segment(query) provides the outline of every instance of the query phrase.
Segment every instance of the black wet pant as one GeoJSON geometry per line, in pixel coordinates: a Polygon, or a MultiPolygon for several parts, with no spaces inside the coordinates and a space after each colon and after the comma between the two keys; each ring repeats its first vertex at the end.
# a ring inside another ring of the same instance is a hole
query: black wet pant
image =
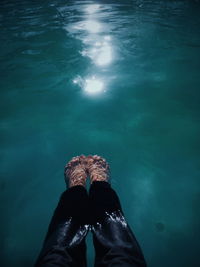
{"type": "Polygon", "coordinates": [[[84,187],[80,186],[76,186],[68,189],[62,194],[60,200],[52,218],[44,243],[43,247],[35,265],[37,267],[83,267],[87,266],[86,261],[86,247],[85,238],[90,228],[93,234],[93,239],[95,250],[95,267],[147,267],[140,247],[133,233],[124,218],[119,200],[116,193],[107,182],[93,182],[90,188],[89,195],[84,187]]]}

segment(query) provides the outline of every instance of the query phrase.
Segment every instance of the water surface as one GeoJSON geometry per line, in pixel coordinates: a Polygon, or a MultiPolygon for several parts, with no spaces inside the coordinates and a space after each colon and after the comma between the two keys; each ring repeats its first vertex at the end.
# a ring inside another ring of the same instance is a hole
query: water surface
{"type": "MultiPolygon", "coordinates": [[[[0,5],[1,47],[1,80],[1,166],[0,193],[1,203],[1,266],[31,266],[39,252],[48,224],[61,192],[65,189],[63,174],[63,166],[73,156],[80,154],[98,154],[104,156],[109,162],[111,166],[113,186],[119,194],[126,217],[143,249],[149,267],[196,267],[199,263],[199,214],[200,191],[199,187],[200,159],[199,93],[200,83],[200,1],[119,0],[115,1],[25,1],[3,0],[0,5]]],[[[88,251],[89,267],[92,266],[93,254],[91,239],[88,239],[88,251]]]]}

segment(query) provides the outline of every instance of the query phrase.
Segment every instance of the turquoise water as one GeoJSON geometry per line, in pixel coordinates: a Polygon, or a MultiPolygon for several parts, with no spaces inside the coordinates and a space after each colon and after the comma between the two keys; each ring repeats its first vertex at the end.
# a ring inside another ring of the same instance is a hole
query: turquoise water
{"type": "MultiPolygon", "coordinates": [[[[121,0],[117,1],[19,1],[1,1],[0,8],[1,43],[1,80],[1,167],[0,189],[1,209],[1,267],[20,266],[32,266],[39,252],[53,211],[56,205],[60,194],[65,188],[63,173],[64,164],[73,156],[81,154],[98,154],[104,156],[111,165],[112,184],[119,194],[126,217],[143,249],[149,267],[199,267],[199,240],[200,166],[199,143],[200,130],[199,117],[200,75],[200,1],[121,0]]],[[[89,235],[88,244],[88,253],[89,267],[92,266],[93,256],[92,244],[89,235]]]]}

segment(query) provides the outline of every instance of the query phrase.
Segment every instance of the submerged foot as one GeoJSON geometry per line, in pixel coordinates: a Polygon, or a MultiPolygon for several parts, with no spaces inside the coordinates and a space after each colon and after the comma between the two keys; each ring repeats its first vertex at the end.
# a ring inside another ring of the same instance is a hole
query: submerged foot
{"type": "Polygon", "coordinates": [[[65,167],[65,171],[64,172],[66,184],[69,186],[67,187],[71,187],[79,185],[84,186],[86,185],[87,174],[86,163],[86,157],[83,155],[79,156],[77,156],[72,158],[67,164],[65,167]]]}
{"type": "Polygon", "coordinates": [[[87,158],[87,167],[88,173],[90,177],[91,183],[95,181],[108,181],[109,179],[109,166],[105,159],[97,155],[91,156],[90,154],[87,158]]]}

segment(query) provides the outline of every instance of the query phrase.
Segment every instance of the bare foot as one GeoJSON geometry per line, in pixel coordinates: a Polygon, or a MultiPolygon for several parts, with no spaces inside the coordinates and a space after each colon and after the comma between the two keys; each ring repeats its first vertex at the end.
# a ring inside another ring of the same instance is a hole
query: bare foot
{"type": "Polygon", "coordinates": [[[109,177],[109,166],[105,159],[97,155],[91,156],[90,154],[87,158],[87,167],[88,173],[90,177],[91,183],[95,181],[108,181],[109,177]]]}
{"type": "Polygon", "coordinates": [[[65,171],[64,172],[66,184],[69,186],[67,187],[71,187],[79,185],[84,186],[86,185],[87,174],[86,163],[86,157],[83,155],[79,156],[77,156],[72,158],[67,164],[65,167],[65,171]]]}

